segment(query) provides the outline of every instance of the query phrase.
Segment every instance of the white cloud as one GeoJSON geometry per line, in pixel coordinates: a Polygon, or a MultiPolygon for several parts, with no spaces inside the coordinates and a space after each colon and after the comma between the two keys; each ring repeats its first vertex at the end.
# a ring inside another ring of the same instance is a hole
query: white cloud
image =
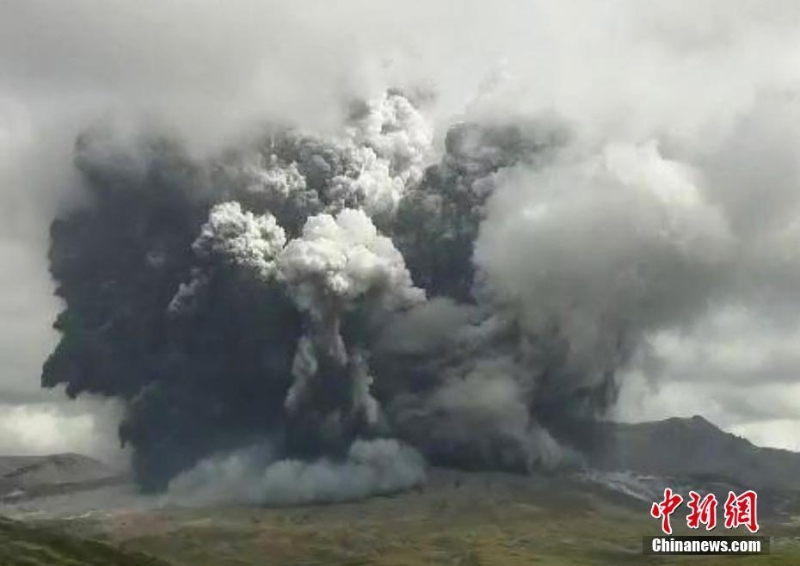
{"type": "Polygon", "coordinates": [[[126,463],[126,453],[119,445],[115,432],[119,417],[119,407],[109,402],[82,400],[69,407],[56,403],[37,403],[17,405],[0,404],[0,455],[37,455],[70,452],[80,453],[97,457],[109,464],[121,466],[126,463]]]}
{"type": "Polygon", "coordinates": [[[622,392],[614,417],[626,421],[639,421],[679,416],[701,415],[728,431],[743,436],[760,445],[796,449],[800,447],[796,439],[800,437],[800,374],[800,323],[774,318],[762,310],[730,307],[714,311],[685,332],[663,332],[653,336],[646,351],[622,375],[622,392]]]}
{"type": "Polygon", "coordinates": [[[746,438],[755,444],[761,446],[780,448],[800,452],[800,419],[776,419],[767,421],[742,424],[731,427],[730,432],[746,438]]]}

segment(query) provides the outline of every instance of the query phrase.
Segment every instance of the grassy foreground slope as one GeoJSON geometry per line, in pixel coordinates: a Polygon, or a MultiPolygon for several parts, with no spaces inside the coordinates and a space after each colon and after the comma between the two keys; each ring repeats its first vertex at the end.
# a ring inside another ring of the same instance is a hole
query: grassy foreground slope
{"type": "Polygon", "coordinates": [[[645,558],[641,553],[641,536],[659,534],[658,524],[649,518],[647,504],[556,478],[538,480],[493,474],[454,474],[434,479],[424,490],[355,503],[282,509],[265,509],[238,507],[205,509],[165,509],[116,515],[101,522],[72,523],[73,529],[166,559],[178,566],[416,566],[454,565],[473,566],[677,564],[728,565],[800,565],[800,526],[765,524],[763,534],[773,536],[773,555],[756,557],[645,558]]]}
{"type": "Polygon", "coordinates": [[[167,566],[166,562],[135,552],[123,552],[105,543],[72,537],[54,530],[31,526],[0,518],[0,566],[167,566]]]}

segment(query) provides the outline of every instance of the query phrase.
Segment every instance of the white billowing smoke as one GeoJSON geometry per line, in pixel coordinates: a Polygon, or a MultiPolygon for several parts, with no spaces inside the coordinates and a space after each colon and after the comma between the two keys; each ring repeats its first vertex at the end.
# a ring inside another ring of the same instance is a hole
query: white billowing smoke
{"type": "MultiPolygon", "coordinates": [[[[479,229],[474,244],[475,304],[465,305],[447,298],[426,299],[425,291],[415,286],[405,259],[392,240],[392,220],[405,195],[420,190],[421,168],[431,147],[430,131],[404,96],[388,95],[369,104],[344,137],[328,139],[347,164],[342,172],[330,174],[331,199],[306,217],[299,235],[288,237],[272,214],[253,215],[234,201],[215,206],[193,247],[198,259],[217,257],[285,290],[304,318],[304,334],[298,339],[292,369],[294,381],[284,401],[288,413],[301,419],[321,417],[320,426],[341,436],[387,420],[403,438],[437,458],[469,466],[490,460],[507,469],[553,468],[581,460],[577,453],[556,441],[536,411],[603,413],[614,401],[618,374],[657,333],[689,326],[736,290],[736,275],[750,260],[741,242],[741,223],[710,185],[715,179],[699,165],[665,156],[658,142],[583,144],[580,138],[559,151],[530,133],[511,129],[469,130],[452,146],[439,180],[447,191],[453,175],[455,191],[430,194],[433,210],[449,199],[462,199],[479,229]],[[377,349],[427,360],[430,383],[392,400],[385,414],[372,392],[376,379],[369,367],[371,352],[358,345],[346,345],[342,327],[346,316],[360,309],[385,322],[377,349]],[[385,236],[372,221],[388,226],[385,236]]],[[[262,462],[248,452],[206,460],[174,483],[174,489],[205,498],[231,493],[231,488],[206,485],[211,477],[232,477],[231,486],[248,485],[235,499],[280,502],[351,498],[415,483],[406,457],[399,466],[401,480],[378,478],[364,462],[371,441],[357,440],[340,460],[262,462]],[[356,489],[340,480],[342,474],[362,478],[368,487],[356,489]]],[[[296,164],[272,155],[246,173],[284,201],[312,189],[296,164]]],[[[202,276],[181,288],[175,300],[202,284],[202,276]]],[[[444,238],[458,227],[442,226],[444,238]]]]}
{"type": "MultiPolygon", "coordinates": [[[[325,418],[323,436],[340,436],[348,426],[357,426],[358,420],[374,426],[379,420],[380,408],[370,391],[373,379],[368,367],[367,356],[360,350],[349,351],[341,332],[343,317],[361,301],[368,301],[373,315],[407,309],[425,301],[425,292],[414,286],[402,256],[389,238],[380,234],[370,218],[363,210],[345,208],[334,216],[324,213],[308,218],[299,236],[287,242],[285,233],[271,214],[257,215],[245,210],[235,201],[214,206],[193,245],[193,251],[200,261],[212,262],[216,260],[249,274],[264,285],[278,284],[285,290],[305,317],[305,334],[298,339],[292,370],[294,381],[286,396],[285,405],[289,414],[325,418]],[[319,398],[333,398],[332,406],[320,406],[319,398]]],[[[309,469],[305,463],[285,463],[267,474],[266,482],[282,481],[282,470],[290,466],[301,466],[310,482],[320,474],[324,478],[353,471],[362,476],[364,457],[369,461],[373,444],[352,446],[344,464],[320,463],[309,469]]],[[[209,279],[208,268],[195,268],[192,281],[181,285],[169,307],[174,314],[190,307],[209,279]]],[[[365,493],[395,488],[392,478],[373,478],[369,475],[365,493]]],[[[379,449],[395,444],[374,444],[379,449]]],[[[331,491],[340,483],[332,479],[331,491]]],[[[336,498],[330,494],[322,494],[323,498],[336,498]]],[[[402,448],[399,453],[404,454],[410,449],[402,448]]],[[[240,462],[238,455],[231,462],[240,462]]]]}
{"type": "MultiPolygon", "coordinates": [[[[424,300],[424,292],[414,287],[402,256],[388,237],[379,234],[371,219],[361,210],[345,209],[335,217],[325,214],[309,218],[300,237],[289,242],[279,258],[280,277],[289,287],[296,303],[301,310],[313,312],[326,302],[332,303],[330,309],[343,310],[356,299],[373,292],[387,310],[408,307],[424,300]]],[[[312,316],[324,316],[321,312],[312,316]]]]}
{"type": "Polygon", "coordinates": [[[276,458],[251,451],[212,457],[174,481],[172,490],[203,499],[231,493],[231,487],[206,485],[217,475],[234,487],[247,484],[234,498],[282,503],[345,499],[400,489],[422,480],[417,449],[439,462],[527,471],[576,463],[580,456],[558,439],[557,426],[569,419],[602,416],[616,400],[619,372],[657,332],[688,326],[732,293],[741,293],[744,279],[737,276],[753,257],[741,242],[744,232],[724,200],[708,186],[715,179],[701,166],[664,153],[656,141],[594,144],[583,138],[555,135],[548,120],[459,124],[448,132],[445,159],[423,174],[422,166],[431,158],[431,131],[406,96],[388,94],[355,110],[342,135],[313,135],[292,131],[276,134],[197,175],[206,183],[218,168],[227,182],[194,240],[192,278],[177,289],[169,309],[175,316],[196,307],[206,286],[225,269],[247,275],[265,295],[290,301],[303,327],[294,344],[291,383],[283,399],[283,442],[276,458]],[[425,254],[441,246],[444,261],[454,241],[475,251],[445,277],[472,279],[471,301],[449,297],[429,300],[412,276],[413,265],[425,276],[425,254]],[[400,360],[399,370],[388,368],[381,349],[400,360]],[[371,329],[376,331],[378,356],[372,350],[371,329]],[[381,407],[378,388],[389,398],[381,407]]]}
{"type": "Polygon", "coordinates": [[[486,205],[486,214],[476,246],[475,261],[484,274],[482,291],[501,308],[513,312],[525,335],[532,339],[528,356],[535,368],[537,360],[553,356],[541,348],[559,348],[565,358],[561,386],[566,389],[588,383],[599,383],[626,362],[648,332],[672,326],[702,314],[726,280],[735,252],[735,241],[724,210],[708,198],[699,184],[701,180],[688,166],[662,157],[655,142],[642,145],[610,145],[587,157],[571,156],[537,170],[522,168],[506,171],[498,181],[499,187],[486,205]]]}
{"type": "Polygon", "coordinates": [[[424,459],[414,448],[392,439],[379,439],[370,441],[358,440],[351,445],[345,460],[335,461],[324,459],[312,462],[297,460],[275,460],[269,445],[260,445],[207,459],[191,470],[175,478],[170,484],[168,496],[174,502],[191,505],[226,503],[289,505],[316,502],[334,502],[358,499],[377,494],[388,494],[409,489],[424,482],[426,475],[424,459]]]}
{"type": "Polygon", "coordinates": [[[269,280],[274,276],[276,269],[275,258],[284,246],[286,240],[284,232],[273,216],[268,214],[257,216],[248,211],[242,211],[240,204],[236,202],[227,202],[216,206],[211,210],[208,221],[201,230],[200,234],[193,245],[193,249],[200,259],[216,256],[221,257],[256,274],[260,279],[269,280]]]}
{"type": "Polygon", "coordinates": [[[347,206],[359,205],[371,216],[384,219],[392,217],[407,189],[421,179],[426,161],[430,158],[433,136],[431,125],[406,97],[397,93],[387,93],[355,107],[346,127],[340,133],[310,134],[303,132],[305,147],[287,159],[275,152],[254,151],[246,152],[226,167],[233,176],[245,179],[245,191],[280,206],[290,203],[306,215],[316,211],[334,213],[347,206]],[[308,181],[301,169],[306,172],[313,170],[312,177],[325,176],[328,185],[322,193],[314,186],[315,180],[308,181]],[[335,156],[335,165],[321,161],[314,153],[322,145],[328,157],[335,156]]]}
{"type": "MultiPolygon", "coordinates": [[[[210,262],[218,260],[225,264],[236,266],[245,270],[261,281],[268,282],[274,277],[277,268],[276,257],[283,247],[286,241],[285,233],[271,214],[255,216],[251,211],[243,211],[239,202],[226,202],[213,207],[209,214],[209,218],[192,246],[193,251],[200,260],[210,262]]],[[[207,283],[209,274],[202,268],[195,268],[191,281],[181,284],[169,305],[169,311],[176,314],[189,308],[207,283]]]]}
{"type": "MultiPolygon", "coordinates": [[[[305,219],[299,234],[292,239],[271,213],[255,214],[234,200],[213,206],[192,247],[200,266],[193,269],[191,281],[181,284],[169,307],[175,316],[193,309],[217,269],[232,268],[250,276],[266,290],[277,287],[290,297],[303,317],[304,333],[297,341],[292,371],[293,383],[286,394],[285,407],[300,422],[321,418],[319,437],[330,440],[351,435],[350,429],[379,423],[380,407],[371,392],[373,380],[368,364],[368,354],[357,347],[347,348],[341,327],[345,314],[366,305],[372,318],[406,310],[425,301],[425,292],[415,287],[403,257],[389,237],[380,234],[371,217],[391,219],[406,189],[422,178],[422,164],[431,146],[431,130],[413,105],[402,95],[388,94],[361,107],[343,136],[299,136],[288,141],[301,147],[282,157],[276,152],[260,150],[223,165],[227,176],[244,180],[244,193],[293,210],[292,219],[305,219]],[[320,177],[328,181],[320,187],[320,177]]],[[[301,502],[309,498],[338,499],[394,490],[420,481],[419,455],[407,456],[413,450],[388,440],[351,445],[343,461],[311,464],[291,461],[271,465],[257,484],[266,493],[282,493],[301,502]],[[278,483],[296,480],[298,471],[311,495],[284,489],[278,483]],[[413,463],[409,472],[386,471],[398,460],[413,463]],[[360,480],[350,489],[341,477],[360,480]]],[[[235,454],[222,461],[203,462],[191,478],[201,481],[214,471],[245,465],[247,473],[258,473],[263,466],[252,457],[235,454]]],[[[308,431],[293,432],[288,432],[303,437],[308,431]]]]}
{"type": "MultiPolygon", "coordinates": [[[[402,256],[388,237],[379,234],[369,217],[361,210],[344,209],[335,217],[325,214],[308,218],[300,237],[289,242],[279,257],[280,279],[289,287],[289,291],[298,308],[309,316],[307,334],[301,339],[294,367],[296,380],[287,397],[287,407],[293,411],[308,394],[315,378],[324,379],[324,375],[318,376],[318,357],[323,356],[339,367],[346,368],[350,360],[340,329],[343,315],[357,300],[368,296],[387,312],[409,308],[425,300],[424,292],[414,286],[402,256]]],[[[348,369],[357,385],[355,405],[365,413],[368,421],[373,422],[377,419],[376,404],[369,394],[370,377],[363,357],[357,356],[348,369]]],[[[316,387],[326,387],[323,381],[316,387]]]]}
{"type": "Polygon", "coordinates": [[[430,154],[433,134],[430,125],[407,98],[398,94],[387,94],[376,100],[369,101],[363,116],[347,129],[347,138],[352,145],[349,150],[353,153],[355,162],[361,173],[353,180],[343,176],[340,181],[346,192],[354,192],[363,196],[365,210],[371,215],[390,215],[394,213],[407,187],[421,180],[424,165],[430,154]]]}

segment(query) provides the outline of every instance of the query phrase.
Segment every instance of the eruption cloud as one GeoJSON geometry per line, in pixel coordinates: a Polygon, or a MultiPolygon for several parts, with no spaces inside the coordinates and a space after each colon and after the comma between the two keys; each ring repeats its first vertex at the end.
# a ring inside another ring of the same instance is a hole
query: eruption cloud
{"type": "MultiPolygon", "coordinates": [[[[54,323],[62,338],[44,366],[42,381],[46,387],[64,385],[69,396],[91,394],[115,398],[125,409],[119,439],[131,448],[134,473],[142,488],[201,503],[228,501],[279,504],[352,499],[407,489],[424,482],[427,464],[527,472],[579,465],[593,423],[613,409],[626,368],[647,353],[654,335],[689,328],[715,305],[758,294],[767,273],[774,273],[772,292],[791,295],[796,273],[763,251],[780,238],[783,246],[797,234],[779,230],[781,207],[748,218],[749,192],[719,192],[747,143],[712,143],[703,155],[689,157],[659,139],[607,139],[553,112],[496,112],[491,99],[479,98],[466,114],[442,126],[429,111],[431,94],[391,88],[373,99],[347,101],[339,127],[317,131],[274,122],[202,156],[154,128],[121,133],[111,121],[86,129],[75,142],[74,164],[88,190],[87,204],[56,219],[51,226],[50,269],[65,307],[54,323]]],[[[744,121],[733,134],[744,140],[755,126],[744,121]]],[[[757,173],[740,164],[736,179],[757,173]]]]}

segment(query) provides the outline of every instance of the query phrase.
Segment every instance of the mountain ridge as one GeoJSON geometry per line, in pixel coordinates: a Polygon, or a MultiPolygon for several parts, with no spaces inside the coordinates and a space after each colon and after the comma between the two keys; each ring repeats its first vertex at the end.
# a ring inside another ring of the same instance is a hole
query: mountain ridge
{"type": "Polygon", "coordinates": [[[590,467],[608,471],[624,471],[663,476],[688,477],[696,476],[725,478],[737,484],[756,489],[800,491],[800,453],[784,449],[758,446],[746,439],[725,431],[699,415],[688,418],[675,417],[663,420],[638,423],[596,423],[591,447],[587,452],[587,462],[590,467]]]}

